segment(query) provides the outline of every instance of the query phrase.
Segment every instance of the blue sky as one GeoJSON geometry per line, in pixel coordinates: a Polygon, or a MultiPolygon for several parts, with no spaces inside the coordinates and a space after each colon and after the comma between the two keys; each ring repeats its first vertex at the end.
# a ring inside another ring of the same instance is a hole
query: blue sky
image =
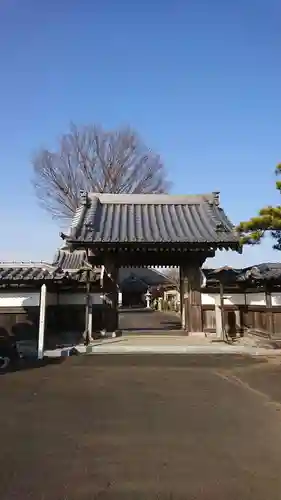
{"type": "MultiPolygon", "coordinates": [[[[71,120],[78,124],[95,123],[110,127],[128,124],[137,129],[147,144],[162,156],[173,184],[173,192],[178,194],[221,191],[221,202],[231,220],[235,223],[254,215],[260,206],[280,202],[274,187],[274,167],[281,159],[281,29],[281,3],[277,0],[240,0],[229,2],[222,0],[172,0],[132,2],[121,0],[106,0],[99,2],[92,0],[50,0],[43,2],[32,0],[1,0],[0,5],[0,49],[1,57],[0,100],[0,159],[1,173],[0,196],[1,227],[0,260],[50,260],[57,246],[61,244],[58,225],[38,207],[30,182],[31,173],[30,158],[33,152],[41,146],[54,147],[60,133],[66,131],[71,120]]],[[[243,256],[233,253],[218,253],[213,264],[242,266],[264,261],[278,261],[281,253],[271,250],[271,240],[258,247],[245,249],[243,256]]]]}

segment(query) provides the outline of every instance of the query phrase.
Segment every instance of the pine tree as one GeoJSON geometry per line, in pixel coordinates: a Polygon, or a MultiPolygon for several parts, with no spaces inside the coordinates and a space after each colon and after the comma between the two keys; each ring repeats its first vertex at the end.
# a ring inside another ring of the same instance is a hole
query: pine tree
{"type": "MultiPolygon", "coordinates": [[[[259,243],[268,231],[275,241],[273,248],[277,250],[281,250],[281,204],[276,206],[268,206],[261,209],[257,216],[253,217],[248,221],[242,221],[236,229],[241,235],[241,243],[243,244],[254,245],[259,243]]],[[[276,180],[276,188],[281,195],[281,180],[276,180]]],[[[277,176],[281,175],[281,164],[278,164],[275,170],[277,176]]]]}

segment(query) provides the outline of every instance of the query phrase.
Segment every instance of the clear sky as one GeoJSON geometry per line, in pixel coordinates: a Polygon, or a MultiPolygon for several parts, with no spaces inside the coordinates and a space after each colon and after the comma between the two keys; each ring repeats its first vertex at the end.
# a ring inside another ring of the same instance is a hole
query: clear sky
{"type": "MultiPolygon", "coordinates": [[[[57,246],[61,244],[58,225],[38,207],[30,182],[31,173],[30,156],[40,146],[54,147],[59,134],[66,131],[71,120],[78,124],[98,123],[108,127],[128,124],[137,129],[147,144],[162,156],[173,184],[173,192],[178,194],[221,191],[221,202],[231,220],[236,223],[253,215],[262,205],[280,202],[274,187],[274,167],[281,159],[281,0],[163,0],[159,1],[91,0],[0,0],[0,111],[0,159],[1,173],[0,196],[1,229],[0,260],[51,260],[57,246]]],[[[212,264],[242,266],[265,261],[279,261],[280,253],[272,250],[269,241],[256,248],[248,248],[242,256],[234,253],[220,253],[212,264]]]]}

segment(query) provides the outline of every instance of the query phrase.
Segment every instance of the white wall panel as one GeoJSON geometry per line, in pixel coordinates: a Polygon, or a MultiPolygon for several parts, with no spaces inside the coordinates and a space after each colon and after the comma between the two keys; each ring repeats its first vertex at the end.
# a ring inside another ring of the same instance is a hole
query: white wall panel
{"type": "Polygon", "coordinates": [[[245,305],[245,295],[243,294],[224,294],[224,304],[227,305],[245,305]]]}
{"type": "Polygon", "coordinates": [[[273,292],[271,295],[272,299],[272,306],[281,306],[281,293],[277,292],[273,292]]]}
{"type": "Polygon", "coordinates": [[[214,294],[202,293],[201,296],[202,305],[215,305],[216,296],[220,296],[218,294],[214,294]]]}
{"type": "Polygon", "coordinates": [[[263,306],[266,304],[265,295],[265,293],[247,293],[246,297],[246,301],[247,305],[248,305],[255,306],[253,305],[263,306]]]}
{"type": "Polygon", "coordinates": [[[40,296],[40,292],[24,292],[14,292],[12,293],[8,292],[4,292],[0,293],[0,307],[24,307],[39,306],[40,296]]]}
{"type": "MultiPolygon", "coordinates": [[[[245,299],[244,294],[224,294],[224,305],[244,305],[245,303],[245,299]]],[[[202,293],[202,305],[215,305],[217,300],[217,304],[221,303],[220,302],[220,297],[219,293],[215,294],[202,293]]]]}
{"type": "MultiPolygon", "coordinates": [[[[24,291],[16,291],[12,292],[4,292],[0,293],[0,307],[10,307],[39,306],[40,298],[40,291],[28,292],[24,291]]],[[[48,293],[47,298],[47,305],[56,305],[58,300],[58,304],[65,305],[71,304],[82,305],[86,304],[86,297],[85,293],[62,293],[58,295],[55,293],[48,293]]],[[[262,293],[246,293],[246,304],[253,306],[255,305],[262,306],[266,304],[265,297],[265,293],[261,292],[262,293]]],[[[244,294],[225,294],[224,305],[244,305],[245,298],[244,294]]],[[[219,294],[214,294],[202,293],[202,305],[215,305],[216,298],[219,301],[219,294]]],[[[281,306],[281,293],[277,292],[272,292],[272,306],[281,306]]],[[[100,293],[92,293],[91,295],[93,304],[102,304],[103,300],[101,296],[102,292],[100,293]]]]}

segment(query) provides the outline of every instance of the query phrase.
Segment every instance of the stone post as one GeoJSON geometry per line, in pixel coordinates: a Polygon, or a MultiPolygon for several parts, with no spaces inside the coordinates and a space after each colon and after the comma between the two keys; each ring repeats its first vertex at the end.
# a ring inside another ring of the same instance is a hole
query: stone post
{"type": "Polygon", "coordinates": [[[46,313],[47,289],[46,284],[41,285],[40,302],[39,323],[38,343],[37,354],[38,359],[43,359],[44,353],[44,339],[45,333],[46,313]]]}
{"type": "Polygon", "coordinates": [[[122,292],[119,291],[118,294],[118,307],[121,307],[123,302],[122,292]]]}

